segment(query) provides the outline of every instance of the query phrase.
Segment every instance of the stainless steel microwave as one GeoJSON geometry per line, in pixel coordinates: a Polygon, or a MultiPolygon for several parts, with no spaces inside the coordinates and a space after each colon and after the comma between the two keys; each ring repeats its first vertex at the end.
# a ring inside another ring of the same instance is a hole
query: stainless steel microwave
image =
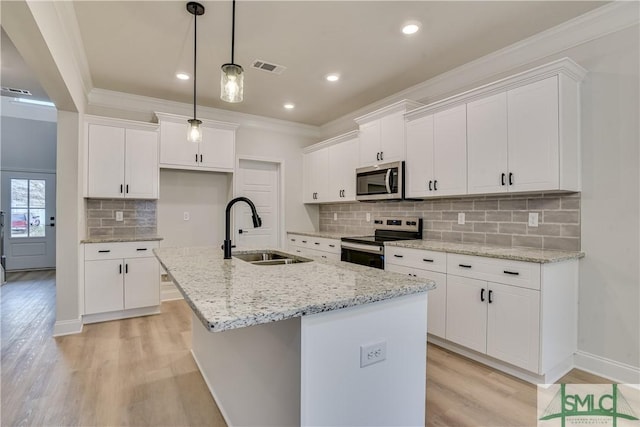
{"type": "Polygon", "coordinates": [[[400,200],[404,199],[404,162],[400,161],[356,169],[356,200],[363,201],[390,200],[400,200]]]}

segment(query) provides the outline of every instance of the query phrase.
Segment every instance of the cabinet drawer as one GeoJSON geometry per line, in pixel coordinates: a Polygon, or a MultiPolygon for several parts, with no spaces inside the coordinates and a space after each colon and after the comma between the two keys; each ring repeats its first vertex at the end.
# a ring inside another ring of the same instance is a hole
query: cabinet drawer
{"type": "Polygon", "coordinates": [[[385,264],[391,264],[425,270],[446,273],[446,266],[447,254],[444,252],[440,252],[398,247],[390,246],[385,246],[385,264]]]}
{"type": "Polygon", "coordinates": [[[85,260],[98,260],[107,259],[152,257],[154,256],[152,250],[158,247],[158,241],[142,241],[140,242],[129,242],[107,243],[95,243],[85,244],[85,260]]]}
{"type": "Polygon", "coordinates": [[[540,290],[540,264],[482,257],[454,254],[448,254],[447,259],[447,273],[449,274],[493,282],[507,284],[532,289],[540,290]]]}
{"type": "Polygon", "coordinates": [[[339,240],[318,237],[314,237],[292,234],[288,234],[288,246],[317,250],[336,254],[340,254],[341,250],[339,240]]]}

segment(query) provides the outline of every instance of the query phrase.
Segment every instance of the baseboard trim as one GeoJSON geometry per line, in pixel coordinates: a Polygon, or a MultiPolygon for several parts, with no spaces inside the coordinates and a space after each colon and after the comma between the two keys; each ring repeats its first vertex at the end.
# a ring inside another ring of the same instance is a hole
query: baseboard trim
{"type": "Polygon", "coordinates": [[[85,324],[116,320],[149,315],[161,314],[160,306],[149,306],[151,307],[146,307],[127,310],[93,314],[83,316],[81,321],[85,324]]]}
{"type": "Polygon", "coordinates": [[[173,289],[161,289],[161,301],[167,301],[183,299],[183,297],[179,290],[174,287],[173,289]]]}
{"type": "Polygon", "coordinates": [[[575,356],[575,367],[578,369],[609,379],[615,382],[626,384],[640,384],[640,368],[619,362],[583,351],[578,351],[575,356]]]}
{"type": "Polygon", "coordinates": [[[59,321],[55,321],[53,335],[55,337],[61,336],[81,333],[83,328],[83,323],[81,318],[76,319],[59,321]]]}

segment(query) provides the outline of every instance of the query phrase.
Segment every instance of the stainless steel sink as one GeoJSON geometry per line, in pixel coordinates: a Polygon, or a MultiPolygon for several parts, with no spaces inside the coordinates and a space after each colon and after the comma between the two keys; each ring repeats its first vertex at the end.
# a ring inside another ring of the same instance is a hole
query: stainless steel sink
{"type": "Polygon", "coordinates": [[[265,266],[276,265],[283,265],[301,263],[309,262],[313,260],[282,252],[270,250],[261,251],[252,251],[236,252],[232,254],[232,257],[248,262],[255,265],[261,265],[265,266]]]}

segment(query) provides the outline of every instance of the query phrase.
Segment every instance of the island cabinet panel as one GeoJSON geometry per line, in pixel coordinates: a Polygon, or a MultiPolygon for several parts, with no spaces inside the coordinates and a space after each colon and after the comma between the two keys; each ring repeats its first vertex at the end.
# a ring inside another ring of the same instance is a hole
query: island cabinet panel
{"type": "Polygon", "coordinates": [[[159,246],[156,241],[105,243],[90,243],[84,245],[84,323],[89,323],[151,313],[149,310],[136,313],[134,309],[153,307],[155,313],[160,303],[160,278],[159,265],[151,250],[159,246]]]}
{"type": "Polygon", "coordinates": [[[425,319],[427,307],[427,293],[421,293],[340,310],[301,317],[301,381],[300,426],[321,425],[327,426],[344,425],[360,426],[371,425],[423,425],[425,417],[426,339],[426,324],[415,319],[425,319]],[[386,355],[383,361],[363,366],[362,361],[370,347],[382,346],[386,355]]]}
{"type": "Polygon", "coordinates": [[[187,141],[188,117],[156,112],[160,125],[160,168],[166,168],[221,172],[233,172],[235,168],[235,135],[238,124],[203,119],[201,124],[202,140],[199,144],[187,141]]]}
{"type": "Polygon", "coordinates": [[[88,117],[86,125],[86,177],[85,196],[95,198],[121,198],[154,199],[158,198],[158,135],[154,125],[124,121],[119,121],[108,119],[88,117]]]}

